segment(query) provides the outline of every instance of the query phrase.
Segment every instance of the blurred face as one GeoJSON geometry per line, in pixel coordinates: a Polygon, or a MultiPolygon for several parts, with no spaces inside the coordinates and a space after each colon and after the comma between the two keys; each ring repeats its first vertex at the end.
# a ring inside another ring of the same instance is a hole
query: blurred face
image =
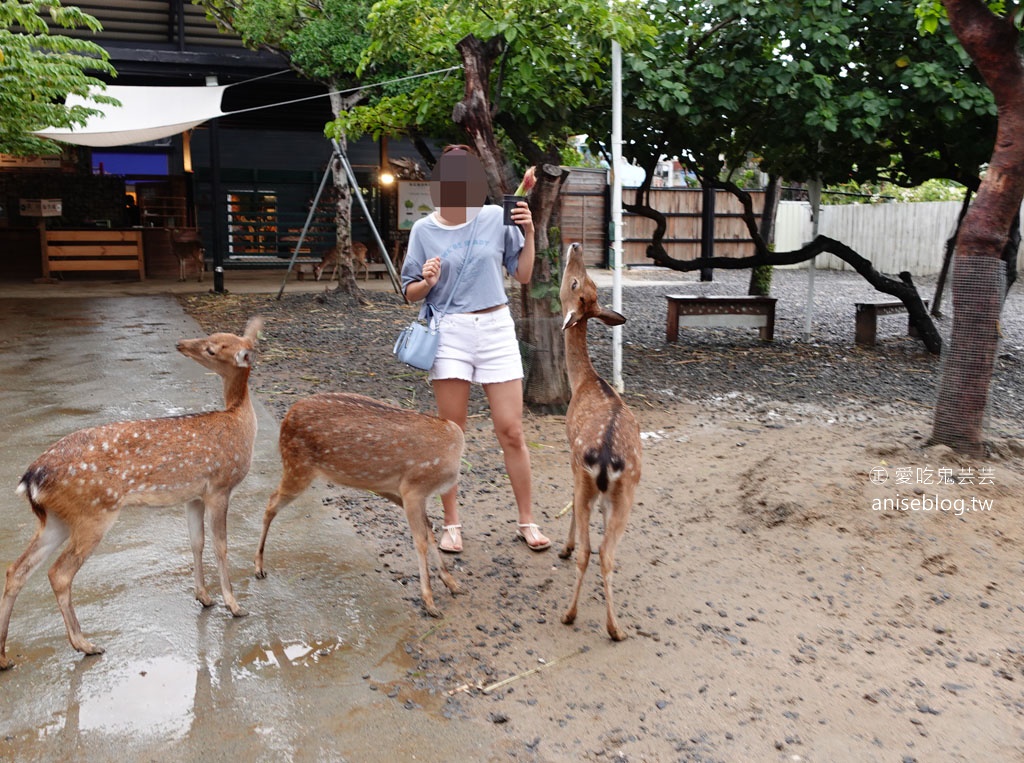
{"type": "Polygon", "coordinates": [[[464,149],[456,148],[447,151],[443,154],[432,172],[430,184],[431,200],[444,218],[449,222],[460,223],[475,216],[484,204],[487,194],[487,183],[483,167],[479,159],[464,149]]]}

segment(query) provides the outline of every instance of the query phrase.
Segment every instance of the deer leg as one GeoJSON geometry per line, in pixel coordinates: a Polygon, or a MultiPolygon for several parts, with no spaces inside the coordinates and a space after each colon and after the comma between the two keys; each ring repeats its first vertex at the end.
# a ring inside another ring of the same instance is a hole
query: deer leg
{"type": "Polygon", "coordinates": [[[570,517],[570,524],[565,544],[562,550],[558,554],[560,558],[565,559],[569,558],[572,554],[575,548],[576,542],[575,534],[576,520],[575,510],[572,510],[570,517]]]}
{"type": "Polygon", "coordinates": [[[247,611],[240,606],[234,594],[229,575],[227,555],[227,517],[229,498],[229,492],[225,490],[208,496],[206,500],[207,510],[210,516],[215,554],[218,566],[222,595],[226,606],[234,617],[243,617],[248,615],[247,611]]]}
{"type": "Polygon", "coordinates": [[[606,507],[606,522],[604,535],[600,548],[600,563],[607,611],[606,628],[611,638],[616,641],[624,640],[627,634],[618,625],[614,609],[612,581],[614,573],[614,563],[616,548],[624,532],[630,513],[633,496],[620,494],[610,507],[606,507]]]}
{"type": "Polygon", "coordinates": [[[262,529],[257,552],[254,560],[255,574],[257,578],[262,579],[266,577],[266,572],[264,566],[264,550],[270,526],[280,509],[285,507],[303,492],[312,482],[314,475],[314,470],[300,466],[294,466],[285,461],[284,468],[284,473],[278,487],[272,495],[265,510],[263,518],[262,529]]]}
{"type": "Polygon", "coordinates": [[[205,505],[201,499],[195,499],[188,502],[186,506],[186,514],[189,537],[194,559],[194,570],[195,598],[201,603],[204,608],[212,605],[213,601],[206,588],[203,561],[203,555],[205,540],[204,524],[205,520],[205,505]]]}
{"type": "Polygon", "coordinates": [[[577,478],[574,492],[573,521],[575,523],[577,552],[576,559],[576,570],[575,583],[571,603],[562,618],[562,623],[568,625],[573,623],[576,617],[579,596],[584,578],[590,559],[591,551],[589,527],[592,500],[590,493],[595,490],[592,486],[588,488],[583,479],[577,478]]]}
{"type": "MultiPolygon", "coordinates": [[[[427,541],[427,548],[430,558],[439,571],[439,576],[446,587],[453,596],[460,594],[462,590],[450,572],[444,559],[440,553],[436,542],[431,531],[430,522],[426,512],[426,502],[429,496],[424,496],[421,509],[417,523],[417,527],[422,527],[427,541]]],[[[413,522],[410,518],[410,528],[413,522]]]]}
{"type": "Polygon", "coordinates": [[[6,657],[6,644],[11,616],[16,598],[29,578],[48,556],[68,538],[69,533],[66,525],[56,516],[48,516],[45,522],[41,521],[25,551],[7,570],[3,595],[0,599],[0,670],[6,670],[15,664],[6,657]]]}
{"type": "Polygon", "coordinates": [[[430,535],[426,511],[426,500],[427,496],[417,491],[403,490],[402,502],[413,539],[417,555],[420,579],[421,594],[425,610],[431,617],[440,617],[442,613],[436,606],[433,597],[430,582],[428,556],[430,548],[436,554],[441,577],[450,590],[454,582],[444,565],[430,535]]]}
{"type": "Polygon", "coordinates": [[[104,649],[93,644],[84,637],[72,604],[71,589],[74,577],[117,518],[119,510],[115,508],[100,514],[95,524],[83,522],[71,528],[70,537],[68,544],[48,571],[50,584],[55,595],[66,626],[69,641],[74,649],[88,655],[102,654],[104,649]]]}

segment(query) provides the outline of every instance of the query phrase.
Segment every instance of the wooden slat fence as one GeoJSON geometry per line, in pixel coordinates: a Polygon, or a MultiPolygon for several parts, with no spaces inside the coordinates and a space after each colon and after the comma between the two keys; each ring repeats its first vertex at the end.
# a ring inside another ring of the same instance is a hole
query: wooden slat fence
{"type": "MultiPolygon", "coordinates": [[[[606,265],[609,244],[608,217],[609,195],[606,170],[570,168],[571,173],[563,189],[561,213],[563,242],[577,241],[583,243],[588,265],[598,267],[606,265]]],[[[664,245],[670,256],[684,261],[699,258],[701,252],[703,192],[699,189],[681,188],[659,188],[651,190],[651,205],[668,217],[664,245]]],[[[729,257],[748,256],[754,252],[741,216],[742,206],[732,194],[717,190],[715,197],[714,255],[729,257]]],[[[623,262],[627,267],[653,264],[645,253],[656,224],[652,220],[634,214],[624,213],[623,226],[623,262]]],[[[752,195],[755,212],[758,216],[763,205],[764,193],[755,191],[752,195]]],[[[636,190],[627,188],[623,192],[624,203],[631,203],[636,190]]]]}

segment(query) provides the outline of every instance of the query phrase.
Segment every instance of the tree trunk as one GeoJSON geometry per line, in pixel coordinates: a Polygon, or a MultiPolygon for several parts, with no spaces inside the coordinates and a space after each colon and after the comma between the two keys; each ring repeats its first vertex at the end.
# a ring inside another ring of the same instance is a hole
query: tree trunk
{"type": "Polygon", "coordinates": [[[1006,272],[1006,289],[1007,293],[1017,279],[1018,259],[1018,254],[1021,243],[1020,214],[1018,213],[1014,218],[1011,223],[1006,244],[1004,247],[1001,258],[1005,264],[1006,272]]]}
{"type": "Polygon", "coordinates": [[[970,206],[973,191],[968,187],[965,194],[958,217],[955,230],[946,243],[942,267],[941,267],[930,312],[934,317],[941,317],[941,302],[942,296],[955,248],[956,240],[965,215],[970,206]]]}
{"type": "MultiPolygon", "coordinates": [[[[554,216],[560,190],[568,174],[554,164],[543,164],[537,167],[538,181],[528,199],[535,224],[537,258],[529,289],[523,289],[521,298],[522,314],[520,333],[528,366],[524,401],[532,406],[559,408],[567,405],[571,393],[566,375],[557,301],[546,294],[553,288],[557,296],[559,240],[549,242],[549,226],[554,216]]],[[[500,36],[484,42],[471,35],[462,39],[456,46],[463,60],[464,98],[453,109],[453,121],[464,129],[478,152],[486,174],[491,198],[500,201],[503,194],[516,186],[496,140],[490,95],[490,79],[494,64],[504,49],[505,42],[500,36]]]]}
{"type": "MultiPolygon", "coordinates": [[[[352,256],[352,191],[347,174],[340,161],[334,160],[332,164],[332,178],[336,190],[335,221],[338,250],[338,282],[337,291],[361,301],[352,256]]],[[[331,93],[330,98],[332,109],[336,117],[348,110],[357,103],[361,95],[344,97],[336,93],[331,93]]],[[[347,139],[342,135],[337,141],[343,151],[347,151],[347,139]]]]}
{"type": "Polygon", "coordinates": [[[965,215],[957,241],[952,280],[953,322],[950,345],[940,382],[931,441],[974,456],[984,454],[983,421],[998,347],[999,321],[1005,289],[1005,266],[1001,259],[1012,220],[1018,212],[1024,191],[1024,67],[1019,50],[1019,33],[1012,20],[994,16],[982,0],[943,0],[954,32],[992,92],[998,109],[997,135],[990,163],[979,187],[975,201],[965,215]]]}
{"type": "Polygon", "coordinates": [[[530,195],[529,200],[536,227],[536,258],[530,285],[523,289],[523,318],[520,329],[521,338],[524,345],[524,360],[528,366],[525,383],[525,402],[535,410],[563,410],[571,395],[566,369],[558,296],[561,273],[561,254],[562,243],[554,213],[560,192],[569,172],[556,165],[544,164],[537,168],[537,184],[530,195]]]}
{"type": "MultiPolygon", "coordinates": [[[[760,233],[762,239],[770,249],[774,249],[775,220],[778,208],[780,196],[780,178],[776,175],[771,175],[765,193],[764,205],[761,216],[760,233]]],[[[773,271],[771,266],[760,266],[751,269],[750,279],[748,287],[748,294],[755,296],[770,296],[772,276],[773,271]]]]}
{"type": "Polygon", "coordinates": [[[495,62],[506,45],[502,37],[496,37],[484,42],[470,34],[455,44],[462,58],[464,77],[464,98],[453,109],[453,121],[465,130],[474,146],[483,165],[492,199],[500,203],[503,193],[516,186],[508,175],[502,152],[498,146],[495,134],[490,102],[490,77],[495,62]]]}

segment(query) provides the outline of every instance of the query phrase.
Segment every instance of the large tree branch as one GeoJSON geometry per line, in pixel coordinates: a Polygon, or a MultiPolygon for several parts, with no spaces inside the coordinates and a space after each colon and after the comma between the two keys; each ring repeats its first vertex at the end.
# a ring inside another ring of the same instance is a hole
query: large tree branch
{"type": "Polygon", "coordinates": [[[490,79],[492,68],[505,46],[504,39],[499,36],[483,42],[471,34],[455,44],[463,60],[464,80],[464,97],[453,109],[453,121],[464,129],[474,145],[484,168],[492,199],[500,199],[506,188],[511,187],[507,169],[501,165],[499,159],[502,155],[495,139],[490,103],[490,79]]]}
{"type": "Polygon", "coordinates": [[[909,272],[900,272],[898,281],[875,270],[871,262],[846,245],[825,236],[819,236],[800,249],[788,252],[774,252],[764,251],[749,257],[715,257],[690,260],[678,260],[649,245],[647,255],[658,264],[674,270],[686,272],[706,268],[743,269],[767,265],[776,266],[797,264],[808,261],[819,254],[831,253],[849,264],[877,290],[896,297],[906,305],[910,320],[917,329],[927,349],[934,354],[941,354],[942,340],[919,295],[909,272]]]}

